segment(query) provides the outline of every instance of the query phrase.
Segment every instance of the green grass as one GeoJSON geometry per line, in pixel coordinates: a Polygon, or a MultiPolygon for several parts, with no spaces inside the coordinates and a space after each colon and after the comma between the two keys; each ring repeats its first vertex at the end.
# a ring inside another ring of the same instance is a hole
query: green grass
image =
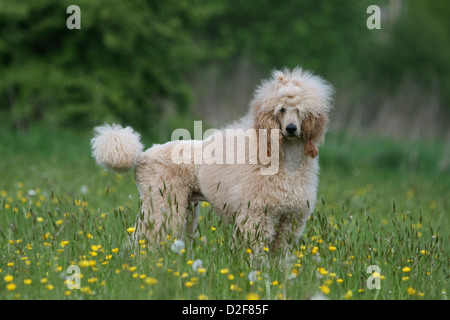
{"type": "Polygon", "coordinates": [[[357,137],[348,134],[330,133],[320,155],[321,166],[319,196],[315,210],[305,229],[301,242],[290,250],[291,257],[282,261],[270,252],[263,252],[266,263],[254,265],[247,247],[232,248],[231,227],[221,222],[209,206],[202,207],[198,238],[181,255],[169,249],[175,239],[169,238],[157,248],[149,249],[149,243],[141,243],[140,252],[131,252],[127,244],[130,236],[127,229],[133,225],[138,212],[138,195],[131,173],[122,176],[106,172],[96,166],[90,155],[89,134],[35,129],[20,138],[7,131],[0,131],[0,299],[245,299],[253,296],[262,299],[309,299],[319,293],[331,299],[447,299],[449,274],[449,205],[450,176],[448,171],[438,169],[444,154],[443,144],[392,140],[369,136],[357,137]],[[64,282],[70,274],[65,271],[72,264],[81,266],[81,290],[69,290],[64,282]],[[372,265],[378,266],[380,272],[371,279],[380,280],[380,289],[369,289],[367,268],[372,265]],[[199,258],[204,266],[200,273],[193,270],[192,263],[199,258]]]}

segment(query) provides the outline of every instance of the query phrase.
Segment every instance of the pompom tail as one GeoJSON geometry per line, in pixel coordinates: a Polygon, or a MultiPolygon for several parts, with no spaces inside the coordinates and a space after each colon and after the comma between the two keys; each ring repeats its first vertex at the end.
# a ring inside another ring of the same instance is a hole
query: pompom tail
{"type": "Polygon", "coordinates": [[[134,131],[131,127],[124,128],[119,125],[114,124],[110,125],[105,124],[105,125],[94,128],[95,136],[91,141],[92,149],[92,156],[96,159],[97,164],[109,170],[119,173],[127,172],[134,166],[138,157],[143,152],[143,146],[140,140],[140,135],[134,131]]]}

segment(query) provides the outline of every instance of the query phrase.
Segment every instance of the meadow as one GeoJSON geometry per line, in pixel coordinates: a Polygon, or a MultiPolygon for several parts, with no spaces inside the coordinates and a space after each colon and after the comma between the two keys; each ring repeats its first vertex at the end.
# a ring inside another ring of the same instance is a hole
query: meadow
{"type": "Polygon", "coordinates": [[[315,299],[448,299],[449,253],[450,169],[446,166],[444,142],[409,141],[337,132],[330,132],[320,152],[321,173],[317,204],[300,242],[292,247],[289,258],[281,260],[267,248],[262,254],[268,263],[257,265],[252,263],[252,248],[232,246],[231,227],[220,221],[208,203],[202,203],[198,234],[193,243],[180,250],[171,236],[155,247],[141,239],[138,252],[127,247],[139,209],[139,197],[131,174],[118,175],[100,169],[90,155],[90,132],[83,133],[39,128],[18,136],[6,130],[0,130],[0,299],[274,299],[278,300],[315,299]],[[80,266],[80,289],[69,289],[67,285],[71,273],[66,270],[71,265],[80,266]],[[379,283],[379,290],[367,285],[379,283]]]}

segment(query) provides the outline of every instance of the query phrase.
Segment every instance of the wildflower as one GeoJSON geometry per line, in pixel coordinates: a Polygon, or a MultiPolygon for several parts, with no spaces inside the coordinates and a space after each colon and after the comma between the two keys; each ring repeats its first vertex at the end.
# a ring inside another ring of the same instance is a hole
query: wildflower
{"type": "Polygon", "coordinates": [[[328,271],[323,268],[319,268],[318,271],[321,275],[327,275],[329,271],[328,271]]]}
{"type": "Polygon", "coordinates": [[[7,265],[9,267],[13,267],[14,266],[14,262],[8,262],[7,265]]]}
{"type": "Polygon", "coordinates": [[[250,293],[246,295],[246,300],[259,300],[260,298],[260,296],[256,293],[250,293]]]}
{"type": "Polygon", "coordinates": [[[250,248],[247,248],[246,251],[246,253],[250,254],[252,251],[250,248]]]}
{"type": "Polygon", "coordinates": [[[133,227],[129,227],[128,229],[127,227],[127,232],[130,234],[134,232],[136,229],[133,227]]]}
{"type": "Polygon", "coordinates": [[[409,267],[405,267],[401,269],[403,270],[402,271],[406,273],[410,272],[411,268],[409,267]]]}
{"type": "Polygon", "coordinates": [[[191,287],[195,284],[191,281],[187,281],[187,283],[186,281],[184,285],[187,287],[191,287]]]}
{"type": "Polygon", "coordinates": [[[114,248],[113,250],[112,248],[112,252],[116,254],[117,252],[118,254],[119,249],[118,248],[114,248]]]}
{"type": "Polygon", "coordinates": [[[226,277],[230,280],[233,280],[234,279],[234,275],[230,274],[226,277]]]}
{"type": "Polygon", "coordinates": [[[317,255],[316,254],[318,251],[318,247],[313,247],[311,251],[312,256],[313,255],[317,255]]]}
{"type": "Polygon", "coordinates": [[[225,268],[223,269],[221,269],[220,272],[222,274],[228,274],[229,273],[229,269],[225,268]]]}
{"type": "Polygon", "coordinates": [[[42,222],[45,220],[41,217],[37,217],[36,220],[41,223],[42,222]]]}
{"type": "Polygon", "coordinates": [[[349,290],[345,293],[344,298],[345,299],[347,300],[352,298],[352,290],[349,290]]]}
{"type": "Polygon", "coordinates": [[[212,226],[211,229],[211,231],[215,231],[216,229],[216,228],[212,226]]]}
{"type": "Polygon", "coordinates": [[[13,279],[13,276],[9,275],[6,275],[4,278],[4,279],[6,282],[10,282],[13,281],[14,277],[13,279]]]}
{"type": "Polygon", "coordinates": [[[200,294],[198,297],[199,300],[208,300],[208,296],[204,295],[205,294],[200,294]]]}
{"type": "Polygon", "coordinates": [[[171,250],[176,253],[181,255],[183,253],[185,249],[185,245],[184,241],[180,240],[176,240],[172,243],[171,247],[171,250]]]}
{"type": "Polygon", "coordinates": [[[201,207],[205,208],[210,206],[210,203],[205,201],[206,202],[202,202],[201,205],[201,207]]]}
{"type": "Polygon", "coordinates": [[[63,249],[69,242],[68,240],[62,240],[60,244],[63,249]]]}
{"type": "Polygon", "coordinates": [[[14,291],[16,288],[17,287],[16,284],[12,283],[8,283],[6,286],[6,289],[9,291],[14,291]]]}
{"type": "Polygon", "coordinates": [[[328,249],[330,249],[328,250],[332,252],[336,251],[337,248],[335,246],[331,246],[331,244],[328,249]]]}
{"type": "Polygon", "coordinates": [[[322,293],[326,294],[326,295],[330,293],[330,290],[328,286],[324,285],[320,286],[319,285],[319,289],[323,292],[322,293]]]}
{"type": "Polygon", "coordinates": [[[53,290],[54,288],[55,287],[51,284],[49,284],[45,287],[49,290],[53,290]]]}
{"type": "Polygon", "coordinates": [[[409,295],[414,295],[416,292],[416,290],[411,287],[409,287],[405,290],[407,291],[409,295]]]}
{"type": "Polygon", "coordinates": [[[85,268],[83,267],[88,267],[89,265],[89,261],[85,260],[80,260],[78,264],[79,266],[85,268]]]}
{"type": "Polygon", "coordinates": [[[272,283],[273,286],[277,286],[278,285],[278,281],[276,280],[275,279],[272,283]]]}
{"type": "Polygon", "coordinates": [[[269,249],[268,247],[264,247],[263,249],[266,253],[267,251],[268,253],[269,249]]]}
{"type": "Polygon", "coordinates": [[[187,263],[189,266],[192,266],[194,262],[193,260],[188,260],[187,263]]]}
{"type": "Polygon", "coordinates": [[[407,276],[403,277],[402,276],[402,281],[408,281],[409,279],[409,277],[407,276]]]}
{"type": "Polygon", "coordinates": [[[26,285],[30,285],[32,282],[32,280],[30,279],[24,279],[24,284],[26,285]]]}
{"type": "Polygon", "coordinates": [[[340,284],[343,283],[344,280],[340,278],[335,281],[340,284]]]}
{"type": "Polygon", "coordinates": [[[100,245],[92,245],[91,247],[92,251],[96,251],[100,250],[102,246],[100,245]]]}

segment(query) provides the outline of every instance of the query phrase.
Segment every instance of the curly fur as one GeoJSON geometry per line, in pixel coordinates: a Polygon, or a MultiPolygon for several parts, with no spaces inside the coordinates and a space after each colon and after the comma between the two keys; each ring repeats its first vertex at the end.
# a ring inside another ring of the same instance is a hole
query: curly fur
{"type": "MultiPolygon", "coordinates": [[[[92,140],[93,154],[97,163],[111,170],[123,172],[135,165],[135,178],[142,202],[141,213],[137,221],[138,237],[146,237],[153,241],[163,241],[168,233],[180,238],[185,237],[185,230],[192,234],[196,227],[196,217],[192,204],[196,205],[199,200],[208,200],[219,215],[230,221],[234,221],[236,233],[243,234],[245,239],[258,239],[258,244],[285,247],[290,238],[300,238],[307,220],[315,206],[318,177],[318,146],[323,142],[331,106],[333,89],[325,80],[299,68],[291,70],[276,71],[256,89],[248,114],[232,125],[223,130],[231,128],[255,129],[259,142],[261,129],[271,131],[277,129],[279,150],[276,155],[271,154],[271,138],[267,139],[267,157],[275,156],[280,162],[276,174],[262,175],[259,170],[264,166],[261,162],[238,164],[175,163],[171,159],[172,149],[186,146],[205,149],[212,140],[196,141],[172,141],[162,145],[155,145],[143,152],[138,134],[128,127],[124,129],[115,125],[96,128],[96,137],[92,140]],[[295,134],[291,135],[287,133],[287,123],[296,128],[295,134]]],[[[250,137],[250,143],[255,143],[250,137]]]]}

